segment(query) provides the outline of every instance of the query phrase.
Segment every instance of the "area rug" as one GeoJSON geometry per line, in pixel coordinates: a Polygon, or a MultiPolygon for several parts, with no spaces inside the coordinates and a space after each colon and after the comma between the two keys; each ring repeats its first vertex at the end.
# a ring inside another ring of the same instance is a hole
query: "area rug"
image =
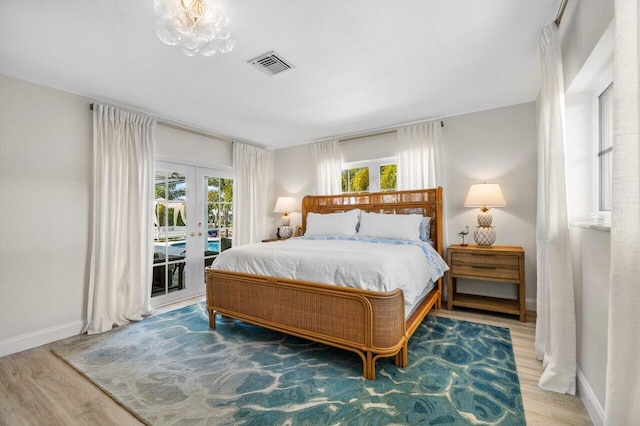
{"type": "Polygon", "coordinates": [[[56,354],[88,378],[145,423],[157,425],[327,425],[334,424],[357,425],[423,424],[436,425],[478,424],[515,425],[526,424],[509,329],[428,315],[410,341],[408,367],[400,369],[389,358],[377,361],[375,382],[362,378],[362,364],[358,355],[226,318],[219,318],[216,331],[209,329],[207,314],[203,302],[174,311],[157,315],[102,335],[87,337],[57,349],[56,354]]]}

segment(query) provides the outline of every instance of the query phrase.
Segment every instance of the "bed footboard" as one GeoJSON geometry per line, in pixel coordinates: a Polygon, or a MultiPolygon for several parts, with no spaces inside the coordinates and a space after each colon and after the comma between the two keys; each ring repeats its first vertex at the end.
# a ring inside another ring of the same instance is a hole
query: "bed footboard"
{"type": "Polygon", "coordinates": [[[381,357],[396,356],[396,364],[405,365],[407,357],[407,334],[404,313],[404,302],[401,290],[384,293],[264,276],[217,270],[207,269],[207,305],[211,327],[215,329],[215,314],[220,314],[272,329],[357,353],[363,361],[363,376],[368,379],[375,379],[375,361],[381,357]]]}

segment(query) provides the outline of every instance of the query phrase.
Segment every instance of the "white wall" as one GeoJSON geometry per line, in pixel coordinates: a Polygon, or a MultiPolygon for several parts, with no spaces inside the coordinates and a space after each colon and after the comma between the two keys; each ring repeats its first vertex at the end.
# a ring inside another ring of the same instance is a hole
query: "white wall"
{"type": "Polygon", "coordinates": [[[560,27],[562,56],[563,64],[565,89],[569,88],[579,73],[598,42],[614,17],[614,0],[580,0],[569,2],[560,27]]]}
{"type": "MultiPolygon", "coordinates": [[[[494,220],[498,235],[496,244],[524,246],[526,256],[526,270],[528,309],[535,309],[535,225],[536,203],[536,148],[535,103],[519,105],[447,118],[443,132],[445,143],[446,182],[444,189],[447,216],[445,222],[447,226],[449,243],[458,242],[457,234],[467,224],[472,230],[476,220],[477,209],[467,209],[462,206],[470,185],[484,180],[501,184],[508,205],[505,209],[493,209],[494,220]]],[[[301,200],[306,194],[313,194],[314,165],[309,144],[275,151],[275,194],[292,195],[301,200]]],[[[395,155],[395,136],[383,135],[377,137],[341,142],[343,161],[354,161],[395,155]]],[[[460,280],[460,290],[498,296],[516,297],[515,286],[480,282],[467,282],[460,280]]],[[[273,224],[277,227],[277,216],[273,224]]]]}
{"type": "MultiPolygon", "coordinates": [[[[275,206],[276,199],[280,196],[293,196],[300,204],[305,195],[314,194],[315,190],[314,182],[315,176],[315,169],[313,165],[313,157],[311,149],[311,145],[302,145],[274,151],[274,176],[273,199],[270,205],[275,206]]],[[[281,225],[282,214],[272,213],[270,237],[275,237],[276,233],[276,228],[281,225]]],[[[291,214],[291,225],[294,229],[301,224],[301,212],[295,212],[291,214]]]]}
{"type": "MultiPolygon", "coordinates": [[[[535,102],[447,118],[443,132],[445,144],[446,182],[444,189],[449,243],[461,242],[457,234],[468,226],[473,231],[479,209],[464,208],[463,204],[471,184],[484,182],[500,184],[507,204],[505,208],[491,208],[497,235],[495,245],[521,245],[525,252],[526,295],[527,309],[535,311],[536,293],[536,253],[535,236],[537,196],[537,139],[535,102]]],[[[517,287],[513,285],[459,279],[459,291],[492,296],[517,298],[517,287]]],[[[470,233],[466,241],[474,243],[470,233]]]]}
{"type": "Polygon", "coordinates": [[[570,233],[574,273],[577,332],[576,337],[579,393],[595,425],[603,424],[606,383],[609,298],[610,233],[604,231],[575,226],[570,226],[570,233]]]}
{"type": "Polygon", "coordinates": [[[572,94],[567,93],[566,100],[566,129],[565,133],[567,141],[565,155],[567,182],[567,192],[568,216],[570,221],[589,219],[590,213],[594,211],[595,198],[596,177],[593,172],[595,164],[594,138],[592,120],[594,116],[592,92],[581,92],[572,94]]]}
{"type": "MultiPolygon", "coordinates": [[[[0,356],[26,349],[78,334],[85,324],[88,283],[89,236],[92,181],[92,113],[89,108],[90,100],[76,95],[0,75],[0,178],[4,206],[0,211],[0,271],[0,356]]],[[[156,133],[156,154],[165,159],[231,171],[232,159],[232,144],[158,125],[156,133]]]]}
{"type": "Polygon", "coordinates": [[[570,2],[561,27],[566,103],[566,148],[568,203],[568,212],[571,223],[570,236],[572,249],[576,310],[578,391],[595,425],[602,425],[606,394],[606,373],[610,254],[610,233],[604,230],[585,227],[584,222],[596,208],[595,116],[594,88],[600,87],[611,73],[609,68],[613,52],[614,14],[613,0],[582,0],[578,2],[570,2]]]}
{"type": "Polygon", "coordinates": [[[81,97],[0,75],[0,171],[3,205],[0,211],[0,224],[2,231],[0,244],[0,356],[47,342],[79,333],[84,323],[88,271],[87,267],[92,154],[92,114],[89,108],[89,101],[81,97]]]}

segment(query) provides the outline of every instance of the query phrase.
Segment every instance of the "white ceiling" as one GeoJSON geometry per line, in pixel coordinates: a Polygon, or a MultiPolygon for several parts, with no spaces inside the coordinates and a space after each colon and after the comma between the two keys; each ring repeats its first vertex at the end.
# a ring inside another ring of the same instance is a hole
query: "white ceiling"
{"type": "Polygon", "coordinates": [[[423,119],[442,117],[531,101],[536,98],[539,82],[536,54],[540,28],[554,19],[561,0],[227,0],[226,9],[237,44],[233,52],[206,57],[186,57],[179,48],[162,44],[154,33],[155,17],[152,0],[46,0],[18,1],[0,0],[0,73],[137,110],[199,130],[248,141],[273,149],[423,119]],[[295,69],[269,78],[246,62],[273,49],[294,65],[295,69]]]}

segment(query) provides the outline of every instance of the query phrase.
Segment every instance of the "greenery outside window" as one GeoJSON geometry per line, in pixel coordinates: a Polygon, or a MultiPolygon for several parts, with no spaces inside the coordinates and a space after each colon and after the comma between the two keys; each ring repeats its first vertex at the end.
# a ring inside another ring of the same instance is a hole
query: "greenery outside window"
{"type": "Polygon", "coordinates": [[[205,177],[207,192],[206,214],[208,226],[207,229],[209,237],[230,237],[232,232],[233,224],[233,180],[229,179],[214,177],[205,177]]]}
{"type": "Polygon", "coordinates": [[[380,191],[392,191],[396,190],[397,186],[397,164],[385,164],[380,166],[379,165],[380,173],[380,191]]]}
{"type": "Polygon", "coordinates": [[[342,170],[342,189],[343,193],[369,192],[369,167],[355,167],[342,170]]]}
{"type": "Polygon", "coordinates": [[[385,191],[392,191],[396,189],[397,173],[397,159],[394,157],[381,159],[361,161],[343,164],[342,169],[342,193],[372,192],[385,191]]]}

